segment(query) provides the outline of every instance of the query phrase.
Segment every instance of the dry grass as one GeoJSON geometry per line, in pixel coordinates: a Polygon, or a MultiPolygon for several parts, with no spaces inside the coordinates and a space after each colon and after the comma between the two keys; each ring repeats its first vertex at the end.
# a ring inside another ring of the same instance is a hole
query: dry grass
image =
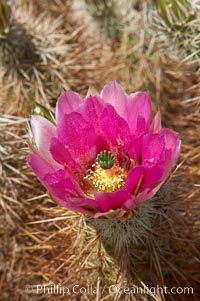
{"type": "MultiPolygon", "coordinates": [[[[199,228],[200,196],[199,182],[200,144],[200,129],[199,109],[200,101],[198,65],[194,62],[176,62],[163,55],[161,50],[155,53],[156,46],[155,36],[147,31],[145,20],[140,17],[135,22],[136,30],[142,26],[143,29],[134,41],[124,43],[122,48],[113,47],[112,43],[99,34],[94,35],[87,22],[80,18],[76,21],[75,13],[71,11],[66,1],[57,0],[52,2],[47,12],[44,0],[43,12],[39,15],[40,1],[32,2],[27,6],[16,6],[15,15],[18,22],[27,21],[25,25],[34,37],[41,60],[29,78],[21,77],[14,73],[5,76],[5,69],[1,69],[0,97],[3,101],[0,118],[1,158],[1,183],[0,187],[1,221],[0,233],[2,244],[0,251],[2,259],[0,285],[2,300],[136,300],[140,300],[139,296],[125,296],[120,293],[111,295],[103,286],[115,284],[119,286],[134,285],[142,285],[132,269],[131,276],[134,280],[128,281],[105,251],[93,228],[91,228],[82,215],[71,212],[56,204],[49,196],[28,167],[25,159],[28,152],[26,122],[33,102],[37,101],[47,106],[54,105],[56,100],[62,89],[73,89],[85,95],[89,84],[100,90],[106,81],[114,78],[120,81],[127,91],[142,89],[148,89],[155,101],[155,105],[160,107],[165,125],[179,131],[182,141],[181,165],[172,180],[175,185],[171,195],[161,205],[162,219],[150,230],[146,252],[149,257],[145,269],[150,275],[151,283],[163,283],[167,286],[193,286],[196,296],[176,295],[151,297],[141,300],[199,300],[200,288],[199,266],[200,232],[199,228]],[[35,294],[35,285],[52,283],[71,288],[77,284],[86,288],[88,284],[99,287],[99,295],[70,294],[66,296],[35,294]],[[24,290],[26,285],[30,286],[29,293],[24,290]]],[[[130,245],[130,251],[140,258],[140,248],[134,249],[130,245]]],[[[145,6],[141,14],[146,14],[145,6]]]]}

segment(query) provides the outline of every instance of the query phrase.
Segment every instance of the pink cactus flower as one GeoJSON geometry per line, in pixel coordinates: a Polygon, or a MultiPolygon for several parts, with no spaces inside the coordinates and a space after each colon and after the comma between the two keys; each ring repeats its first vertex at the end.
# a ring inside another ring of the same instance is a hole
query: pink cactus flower
{"type": "Polygon", "coordinates": [[[89,214],[98,217],[102,215],[123,218],[141,203],[153,197],[169,176],[177,161],[180,151],[180,142],[178,133],[168,128],[161,128],[161,119],[158,111],[151,123],[152,111],[151,100],[147,92],[139,92],[127,95],[116,81],[112,81],[104,87],[99,96],[89,96],[84,99],[77,93],[68,91],[61,95],[57,102],[55,116],[55,125],[49,120],[39,115],[31,115],[31,126],[35,147],[28,157],[28,162],[33,171],[55,200],[71,210],[89,214]]]}

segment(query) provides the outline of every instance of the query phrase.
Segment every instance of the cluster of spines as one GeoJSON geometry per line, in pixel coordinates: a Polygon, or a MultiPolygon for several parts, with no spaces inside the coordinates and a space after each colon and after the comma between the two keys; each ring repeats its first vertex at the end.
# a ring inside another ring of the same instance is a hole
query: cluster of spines
{"type": "Polygon", "coordinates": [[[171,30],[179,30],[189,22],[195,18],[195,11],[191,1],[187,0],[157,0],[159,6],[163,17],[166,24],[171,30]]]}
{"type": "Polygon", "coordinates": [[[165,42],[165,47],[167,46],[169,52],[172,47],[175,51],[174,54],[180,56],[177,58],[181,59],[184,55],[185,58],[192,59],[196,60],[197,57],[199,60],[200,53],[199,49],[200,45],[199,37],[200,33],[199,18],[199,10],[198,5],[194,2],[187,0],[156,0],[161,14],[161,18],[155,20],[156,25],[161,29],[160,35],[161,41],[165,42]],[[169,43],[169,39],[171,40],[169,43]]]}

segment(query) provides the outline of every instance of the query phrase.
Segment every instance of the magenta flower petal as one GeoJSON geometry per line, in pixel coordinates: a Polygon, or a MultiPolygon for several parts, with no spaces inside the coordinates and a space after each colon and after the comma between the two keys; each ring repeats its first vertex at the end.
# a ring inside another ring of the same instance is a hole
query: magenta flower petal
{"type": "Polygon", "coordinates": [[[139,115],[138,116],[136,128],[135,135],[137,137],[139,137],[145,134],[146,130],[146,122],[144,117],[139,115]]]}
{"type": "Polygon", "coordinates": [[[63,93],[59,98],[56,105],[56,119],[57,123],[61,121],[65,115],[70,113],[76,111],[79,106],[83,101],[83,99],[79,94],[72,91],[67,91],[63,93]]]}
{"type": "Polygon", "coordinates": [[[103,212],[106,212],[110,210],[114,210],[118,208],[123,208],[124,203],[129,199],[133,198],[132,197],[132,195],[128,192],[124,190],[120,190],[122,191],[117,191],[112,193],[108,192],[96,192],[94,193],[96,202],[100,208],[103,212]]]}
{"type": "Polygon", "coordinates": [[[158,133],[161,129],[161,118],[160,111],[158,111],[155,116],[153,120],[151,125],[150,126],[150,133],[158,133]]]}
{"type": "Polygon", "coordinates": [[[175,156],[174,160],[177,160],[178,155],[179,157],[180,147],[180,142],[178,133],[170,129],[166,128],[162,128],[159,133],[159,134],[163,136],[165,141],[165,147],[167,150],[171,150],[175,156]]]}
{"type": "Polygon", "coordinates": [[[96,148],[95,146],[96,142],[96,138],[93,126],[83,118],[81,114],[77,112],[72,112],[72,113],[65,115],[61,123],[57,124],[57,134],[59,139],[65,146],[69,151],[72,157],[76,158],[76,161],[80,163],[86,162],[89,163],[92,159],[96,158],[96,148]]]}
{"type": "Polygon", "coordinates": [[[138,92],[137,93],[131,94],[127,97],[127,121],[129,125],[131,133],[135,135],[136,133],[137,128],[138,124],[138,119],[142,117],[144,118],[146,125],[146,129],[148,129],[150,124],[152,109],[150,98],[147,92],[138,92]]]}
{"type": "Polygon", "coordinates": [[[101,210],[97,207],[97,205],[94,201],[94,200],[84,197],[76,197],[66,196],[66,198],[65,200],[61,200],[57,199],[58,202],[70,210],[77,212],[81,212],[82,213],[95,215],[96,213],[97,212],[101,210]]]}
{"type": "Polygon", "coordinates": [[[65,195],[78,196],[83,195],[83,193],[78,184],[74,179],[72,180],[70,175],[66,170],[62,169],[57,169],[53,166],[49,164],[46,160],[36,153],[33,153],[28,156],[27,160],[31,168],[45,187],[57,198],[65,200],[65,195]]]}
{"type": "Polygon", "coordinates": [[[118,114],[124,118],[126,118],[127,114],[126,109],[126,101],[127,97],[124,91],[120,85],[115,81],[112,81],[104,87],[100,95],[102,99],[106,102],[110,104],[114,107],[118,114]]]}
{"type": "Polygon", "coordinates": [[[157,134],[150,134],[143,137],[142,152],[142,165],[151,166],[157,164],[158,161],[162,159],[163,160],[164,159],[164,155],[165,143],[164,139],[161,135],[157,134]]]}
{"type": "Polygon", "coordinates": [[[49,164],[46,160],[36,153],[33,153],[28,156],[27,160],[31,168],[41,182],[57,201],[68,208],[74,211],[77,211],[85,213],[96,213],[99,209],[92,199],[85,198],[81,189],[76,181],[71,179],[67,171],[63,170],[58,170],[53,166],[49,164]]]}
{"type": "Polygon", "coordinates": [[[55,161],[56,161],[63,166],[69,171],[71,175],[77,176],[84,173],[81,165],[73,158],[68,149],[56,138],[52,138],[51,140],[50,151],[55,161]]]}
{"type": "Polygon", "coordinates": [[[59,170],[55,172],[54,173],[48,174],[43,178],[43,182],[50,192],[57,200],[60,203],[68,207],[69,208],[74,208],[75,211],[87,212],[88,213],[90,212],[95,213],[99,208],[96,202],[92,199],[85,197],[78,183],[73,179],[70,176],[66,170],[59,170]]]}
{"type": "Polygon", "coordinates": [[[75,197],[84,196],[84,195],[78,183],[73,179],[72,179],[70,174],[65,170],[58,170],[55,172],[46,174],[42,181],[49,187],[49,191],[55,196],[63,200],[65,200],[68,195],[75,197]]]}
{"type": "Polygon", "coordinates": [[[43,117],[37,115],[33,115],[31,118],[31,124],[33,136],[36,145],[39,152],[52,164],[58,165],[52,158],[50,151],[49,152],[51,138],[56,136],[56,127],[48,120],[43,117]]]}
{"type": "Polygon", "coordinates": [[[140,181],[142,180],[147,169],[147,167],[141,166],[137,166],[129,171],[128,176],[127,174],[126,184],[124,188],[125,189],[131,193],[132,195],[136,195],[137,194],[139,189],[140,189],[141,184],[140,181]]]}
{"type": "Polygon", "coordinates": [[[159,134],[163,136],[165,141],[165,158],[166,156],[165,164],[167,167],[167,171],[171,170],[175,165],[178,158],[180,154],[181,142],[179,139],[179,134],[174,131],[170,129],[166,128],[162,128],[159,133],[159,134]]]}
{"type": "Polygon", "coordinates": [[[131,147],[129,151],[129,153],[130,157],[134,159],[136,164],[138,164],[140,163],[141,155],[141,151],[143,139],[144,134],[145,134],[147,129],[146,128],[146,123],[145,118],[139,115],[137,120],[137,124],[136,129],[134,135],[132,135],[131,140],[131,147]]]}
{"type": "Polygon", "coordinates": [[[79,108],[78,112],[83,116],[86,121],[93,125],[96,131],[99,130],[99,122],[101,114],[103,110],[106,106],[107,105],[100,97],[96,96],[91,96],[87,97],[79,108]]]}
{"type": "Polygon", "coordinates": [[[103,133],[103,135],[108,142],[112,150],[113,149],[119,149],[122,151],[128,151],[128,150],[130,146],[131,138],[129,128],[127,122],[121,117],[117,114],[114,108],[110,105],[103,110],[103,111],[101,115],[100,122],[101,129],[103,133]]]}
{"type": "Polygon", "coordinates": [[[145,166],[138,166],[129,171],[128,175],[127,176],[126,184],[124,188],[125,189],[130,192],[134,196],[139,194],[139,193],[147,188],[151,188],[152,187],[157,183],[162,180],[164,173],[164,169],[162,165],[156,165],[151,167],[145,166]]]}
{"type": "Polygon", "coordinates": [[[132,136],[131,139],[131,147],[128,153],[131,159],[132,158],[134,160],[136,165],[139,165],[141,160],[141,155],[142,143],[142,139],[143,137],[141,136],[136,138],[136,136],[132,136]]]}
{"type": "Polygon", "coordinates": [[[86,214],[93,214],[95,213],[94,210],[89,208],[83,207],[83,203],[80,204],[80,206],[78,205],[79,201],[82,201],[82,203],[84,199],[82,197],[80,198],[75,198],[70,196],[66,196],[66,199],[64,200],[57,198],[57,201],[62,205],[72,211],[76,212],[80,212],[86,214]]]}
{"type": "Polygon", "coordinates": [[[159,189],[162,184],[162,181],[161,183],[157,185],[153,188],[151,189],[147,189],[140,193],[134,198],[126,201],[125,205],[126,209],[132,210],[138,206],[142,203],[152,198],[156,193],[159,189]]]}
{"type": "Polygon", "coordinates": [[[78,111],[88,123],[93,130],[94,131],[96,152],[98,153],[104,149],[108,149],[109,147],[107,141],[103,135],[100,127],[101,123],[100,118],[101,118],[101,114],[106,106],[108,106],[100,97],[96,96],[88,96],[84,101],[82,105],[80,106],[78,111]]]}
{"type": "Polygon", "coordinates": [[[27,157],[27,161],[33,171],[39,179],[43,179],[46,174],[49,173],[54,173],[57,169],[56,167],[52,165],[48,162],[40,155],[36,153],[32,153],[27,157]]]}
{"type": "Polygon", "coordinates": [[[157,165],[150,167],[147,168],[144,174],[144,176],[141,182],[140,192],[146,189],[147,188],[151,188],[155,186],[155,185],[160,183],[163,179],[163,176],[164,178],[166,172],[165,171],[163,164],[157,164],[157,165]]]}

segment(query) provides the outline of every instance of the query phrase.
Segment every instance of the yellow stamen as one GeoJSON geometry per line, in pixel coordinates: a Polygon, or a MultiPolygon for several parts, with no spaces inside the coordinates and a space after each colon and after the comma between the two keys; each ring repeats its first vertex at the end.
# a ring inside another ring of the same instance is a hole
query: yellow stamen
{"type": "Polygon", "coordinates": [[[99,191],[107,192],[111,192],[119,190],[125,185],[125,181],[127,174],[127,172],[122,168],[114,164],[112,168],[108,169],[104,169],[100,167],[100,165],[96,162],[97,163],[93,164],[92,169],[90,169],[85,177],[85,179],[89,181],[94,190],[99,191]]]}

